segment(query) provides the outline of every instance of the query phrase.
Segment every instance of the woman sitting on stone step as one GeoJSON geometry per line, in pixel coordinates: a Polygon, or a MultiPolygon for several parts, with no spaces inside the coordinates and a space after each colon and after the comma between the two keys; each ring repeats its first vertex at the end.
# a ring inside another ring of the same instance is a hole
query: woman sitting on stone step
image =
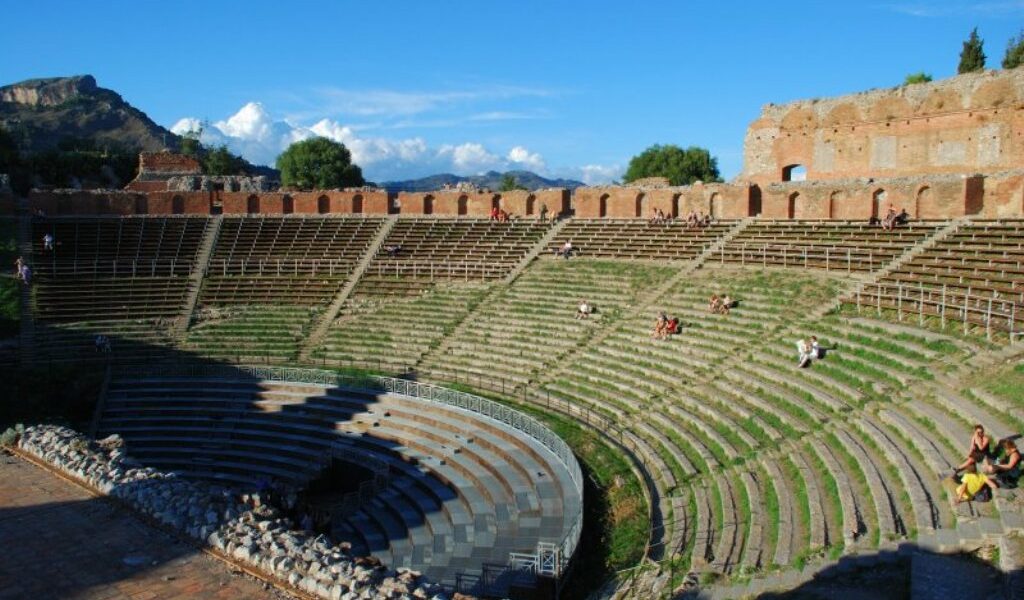
{"type": "Polygon", "coordinates": [[[657,339],[661,339],[665,336],[665,331],[668,321],[666,313],[660,312],[656,320],[652,334],[652,338],[657,339]]]}
{"type": "Polygon", "coordinates": [[[1015,443],[1012,439],[1007,438],[999,441],[1000,454],[999,459],[994,463],[985,467],[985,472],[994,475],[996,480],[1001,486],[1016,487],[1018,481],[1022,473],[1022,457],[1015,443]]]}
{"type": "Polygon", "coordinates": [[[956,502],[959,503],[967,501],[987,501],[991,499],[992,492],[999,487],[995,480],[989,478],[984,474],[977,471],[976,465],[973,463],[966,468],[959,485],[956,490],[956,502]]]}
{"type": "Polygon", "coordinates": [[[959,473],[973,467],[979,462],[984,461],[991,461],[992,455],[990,450],[991,442],[991,438],[986,433],[984,427],[980,424],[975,424],[973,433],[967,455],[963,463],[959,466],[953,469],[953,475],[955,476],[959,473]]]}

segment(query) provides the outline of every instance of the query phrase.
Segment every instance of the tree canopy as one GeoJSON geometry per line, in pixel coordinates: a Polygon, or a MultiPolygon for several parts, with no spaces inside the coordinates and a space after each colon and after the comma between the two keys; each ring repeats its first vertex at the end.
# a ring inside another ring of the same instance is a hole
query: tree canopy
{"type": "Polygon", "coordinates": [[[654,145],[632,158],[624,177],[625,183],[648,177],[667,177],[671,185],[687,185],[699,180],[706,182],[720,181],[716,158],[711,156],[707,149],[694,146],[683,149],[675,145],[654,145]]]}
{"type": "Polygon", "coordinates": [[[983,41],[978,35],[976,26],[967,40],[963,42],[963,47],[958,68],[958,74],[962,74],[977,71],[983,70],[985,67],[986,56],[983,50],[983,41]]]}
{"type": "Polygon", "coordinates": [[[917,72],[909,74],[905,77],[904,85],[910,85],[914,84],[931,82],[933,79],[931,75],[922,71],[917,72]]]}
{"type": "Polygon", "coordinates": [[[282,185],[305,189],[328,189],[361,186],[365,184],[360,167],[352,163],[350,151],[342,144],[323,137],[316,137],[292,144],[277,158],[276,167],[281,171],[282,185]]]}
{"type": "Polygon", "coordinates": [[[498,191],[505,192],[519,190],[526,190],[524,186],[520,185],[514,175],[510,174],[504,174],[498,191]]]}
{"type": "Polygon", "coordinates": [[[1015,37],[1010,39],[1001,66],[1005,69],[1012,69],[1024,64],[1024,29],[1015,37]]]}

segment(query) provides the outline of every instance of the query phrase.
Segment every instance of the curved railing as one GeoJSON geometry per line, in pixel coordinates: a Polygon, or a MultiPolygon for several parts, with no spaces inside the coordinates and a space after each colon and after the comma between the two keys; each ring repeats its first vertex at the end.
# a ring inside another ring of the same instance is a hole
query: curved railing
{"type": "Polygon", "coordinates": [[[118,370],[116,374],[133,377],[237,378],[244,375],[261,380],[317,384],[359,390],[399,394],[463,409],[502,423],[531,437],[554,454],[567,470],[581,500],[578,511],[570,519],[571,525],[558,546],[556,555],[538,561],[538,572],[558,576],[563,573],[575,551],[582,531],[583,515],[582,501],[584,484],[582,471],[570,447],[550,429],[535,419],[500,403],[471,394],[417,381],[365,374],[352,374],[298,367],[208,364],[159,364],[126,366],[118,370]]]}

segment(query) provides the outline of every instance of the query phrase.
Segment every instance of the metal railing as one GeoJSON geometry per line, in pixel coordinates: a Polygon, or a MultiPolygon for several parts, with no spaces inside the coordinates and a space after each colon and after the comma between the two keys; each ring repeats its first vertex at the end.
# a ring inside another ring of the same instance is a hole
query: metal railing
{"type": "Polygon", "coordinates": [[[865,309],[874,310],[880,317],[884,310],[894,310],[899,321],[916,316],[919,326],[923,326],[925,318],[939,318],[942,329],[946,329],[948,320],[962,322],[963,334],[967,335],[970,325],[984,326],[987,340],[992,340],[994,332],[1005,332],[1012,343],[1022,336],[1021,326],[1017,321],[1024,321],[1024,313],[1015,301],[986,294],[973,295],[970,286],[962,293],[950,291],[944,283],[941,288],[927,287],[922,283],[916,286],[900,284],[874,283],[858,288],[845,302],[855,305],[858,313],[865,309]]]}
{"type": "Polygon", "coordinates": [[[499,264],[484,262],[458,262],[448,261],[444,262],[389,260],[375,260],[367,272],[379,277],[392,276],[396,278],[410,276],[414,278],[423,278],[431,280],[440,279],[451,280],[456,278],[462,280],[500,278],[504,276],[513,268],[515,264],[499,264]]]}

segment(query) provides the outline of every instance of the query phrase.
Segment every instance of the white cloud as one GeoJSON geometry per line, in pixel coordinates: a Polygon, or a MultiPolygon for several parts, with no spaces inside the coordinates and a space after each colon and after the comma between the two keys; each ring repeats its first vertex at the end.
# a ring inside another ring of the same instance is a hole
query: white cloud
{"type": "MultiPolygon", "coordinates": [[[[369,180],[382,181],[415,178],[440,172],[450,172],[461,175],[477,174],[491,170],[525,169],[547,175],[546,163],[543,156],[520,145],[514,146],[504,155],[493,151],[480,143],[471,141],[432,147],[421,136],[396,139],[361,135],[355,127],[328,119],[322,119],[308,127],[273,118],[261,103],[249,102],[228,118],[205,124],[194,118],[181,118],[170,129],[179,134],[202,128],[201,141],[207,145],[226,144],[230,149],[256,164],[273,164],[277,156],[292,143],[315,136],[322,136],[345,144],[352,153],[354,162],[362,167],[365,175],[369,180]]],[[[602,180],[602,167],[587,166],[579,170],[593,181],[602,180]]]]}
{"type": "Polygon", "coordinates": [[[510,150],[507,156],[507,160],[515,165],[519,168],[538,172],[542,172],[546,170],[546,166],[543,157],[537,153],[532,153],[522,146],[516,146],[510,150]]]}
{"type": "Polygon", "coordinates": [[[588,185],[608,184],[613,181],[620,180],[625,171],[624,167],[618,164],[608,165],[588,164],[581,167],[571,167],[559,170],[558,173],[560,177],[578,180],[583,182],[588,185]]]}

